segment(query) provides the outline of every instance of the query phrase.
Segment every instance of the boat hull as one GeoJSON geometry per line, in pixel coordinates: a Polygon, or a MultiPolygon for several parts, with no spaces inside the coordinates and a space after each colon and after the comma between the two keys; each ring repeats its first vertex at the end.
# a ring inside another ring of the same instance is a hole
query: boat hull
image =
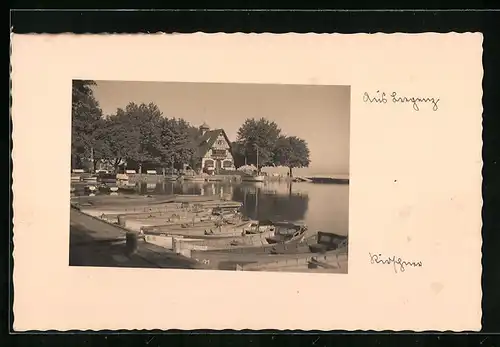
{"type": "Polygon", "coordinates": [[[286,243],[290,242],[295,241],[299,242],[305,239],[305,233],[307,229],[301,229],[294,234],[290,236],[283,236],[278,234],[274,236],[267,239],[268,243],[273,244],[277,244],[286,243]]]}
{"type": "Polygon", "coordinates": [[[196,236],[184,235],[170,235],[167,233],[154,234],[152,233],[144,232],[145,241],[181,253],[185,250],[222,250],[233,247],[266,245],[267,243],[266,238],[272,236],[275,230],[268,230],[258,234],[251,234],[243,236],[236,236],[213,238],[200,238],[196,236]]]}
{"type": "Polygon", "coordinates": [[[194,221],[191,219],[169,221],[168,219],[160,220],[156,219],[146,220],[129,220],[125,219],[122,223],[120,220],[119,224],[128,229],[136,231],[145,231],[153,233],[185,233],[188,231],[202,235],[206,231],[217,230],[216,220],[205,219],[201,218],[196,218],[194,221]]]}
{"type": "Polygon", "coordinates": [[[129,180],[129,176],[126,174],[117,174],[116,176],[116,180],[119,181],[127,181],[129,180]]]}
{"type": "Polygon", "coordinates": [[[190,225],[186,223],[186,225],[177,224],[173,225],[160,225],[143,227],[141,230],[144,234],[157,235],[175,235],[179,236],[182,235],[188,237],[212,236],[233,234],[240,237],[244,231],[251,232],[251,222],[245,222],[233,225],[222,225],[218,226],[212,221],[207,222],[201,222],[190,225]]]}
{"type": "MultiPolygon", "coordinates": [[[[163,202],[151,200],[151,202],[131,201],[121,203],[109,202],[87,204],[75,202],[75,205],[80,207],[81,210],[100,216],[104,214],[120,214],[124,215],[134,213],[144,213],[171,212],[181,213],[187,210],[184,209],[190,207],[190,204],[175,202],[163,202]]],[[[225,208],[240,208],[242,204],[238,202],[216,201],[209,201],[204,203],[195,203],[191,206],[201,209],[211,209],[220,207],[225,208]]]]}
{"type": "Polygon", "coordinates": [[[265,177],[263,176],[244,176],[243,178],[242,176],[242,181],[245,182],[263,182],[265,181],[265,177]]]}
{"type": "Polygon", "coordinates": [[[93,192],[97,191],[97,187],[93,185],[87,185],[89,186],[85,186],[84,190],[88,192],[93,192]]]}
{"type": "Polygon", "coordinates": [[[97,177],[87,177],[83,178],[84,183],[85,182],[88,182],[97,183],[97,177]]]}
{"type": "Polygon", "coordinates": [[[183,180],[187,181],[202,182],[206,181],[206,179],[205,177],[195,176],[185,176],[184,175],[183,180]]]}

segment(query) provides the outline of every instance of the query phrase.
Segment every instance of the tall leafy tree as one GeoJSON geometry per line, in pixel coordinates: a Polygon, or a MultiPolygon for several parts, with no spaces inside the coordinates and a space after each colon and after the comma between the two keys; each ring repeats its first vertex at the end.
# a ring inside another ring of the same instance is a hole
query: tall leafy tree
{"type": "Polygon", "coordinates": [[[189,146],[191,150],[192,154],[190,159],[187,163],[190,167],[196,171],[201,170],[201,166],[202,158],[198,151],[198,147],[202,134],[199,128],[191,125],[189,125],[188,132],[190,141],[189,146]]]}
{"type": "Polygon", "coordinates": [[[172,167],[170,166],[180,169],[184,163],[189,163],[195,151],[193,144],[193,135],[191,132],[191,126],[185,120],[173,118],[173,119],[164,118],[160,121],[159,128],[159,138],[157,150],[160,155],[160,161],[163,166],[172,167]]]}
{"type": "Polygon", "coordinates": [[[242,155],[246,158],[247,164],[253,164],[259,167],[266,166],[274,164],[274,149],[281,133],[281,130],[275,122],[263,118],[258,119],[246,119],[242,126],[239,129],[237,135],[238,151],[237,155],[242,155]]]}
{"type": "Polygon", "coordinates": [[[126,113],[119,112],[121,113],[109,116],[102,122],[100,127],[97,132],[97,150],[95,154],[98,159],[102,159],[111,164],[114,168],[116,173],[120,164],[133,157],[136,157],[139,146],[140,137],[140,133],[136,127],[129,120],[126,113]]]}
{"type": "Polygon", "coordinates": [[[72,162],[73,167],[82,165],[85,159],[90,159],[93,150],[96,145],[96,133],[102,119],[102,111],[97,100],[95,98],[93,92],[92,87],[96,85],[95,81],[89,80],[73,80],[72,87],[72,142],[71,146],[72,162]]]}
{"type": "Polygon", "coordinates": [[[236,141],[235,141],[231,143],[232,153],[235,167],[238,168],[244,165],[245,165],[245,153],[244,148],[241,144],[236,141]]]}
{"type": "Polygon", "coordinates": [[[276,144],[274,155],[274,164],[281,166],[285,166],[289,168],[289,173],[290,177],[293,177],[293,168],[308,167],[310,163],[310,152],[306,141],[295,136],[280,136],[276,144]]]}
{"type": "Polygon", "coordinates": [[[201,132],[199,128],[189,124],[188,122],[188,127],[187,131],[189,135],[189,137],[194,144],[194,148],[195,147],[201,137],[201,132]]]}
{"type": "Polygon", "coordinates": [[[132,102],[127,105],[125,109],[118,109],[116,115],[122,123],[122,129],[128,129],[129,134],[128,138],[132,142],[126,146],[128,150],[127,158],[139,164],[140,171],[144,163],[156,163],[160,162],[162,156],[159,150],[160,146],[160,126],[162,119],[162,113],[156,104],[152,103],[146,104],[145,103],[137,104],[132,102]]]}

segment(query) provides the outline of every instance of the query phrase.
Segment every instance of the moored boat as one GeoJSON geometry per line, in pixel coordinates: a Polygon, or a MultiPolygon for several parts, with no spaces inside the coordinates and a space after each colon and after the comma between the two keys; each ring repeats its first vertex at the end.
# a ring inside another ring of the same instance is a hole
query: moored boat
{"type": "Polygon", "coordinates": [[[189,216],[200,216],[211,215],[211,209],[207,208],[197,208],[190,206],[184,208],[182,207],[167,209],[164,211],[151,212],[149,211],[143,212],[121,213],[117,213],[103,214],[101,217],[104,219],[112,220],[125,219],[149,219],[161,217],[165,218],[180,219],[184,217],[186,218],[189,216]]]}
{"type": "Polygon", "coordinates": [[[173,249],[176,240],[181,243],[177,246],[192,249],[224,249],[230,247],[267,244],[266,238],[272,236],[275,231],[273,226],[263,226],[255,222],[246,222],[239,225],[233,226],[219,226],[218,228],[206,229],[195,229],[191,228],[187,229],[183,232],[182,230],[162,229],[157,227],[147,228],[143,228],[140,233],[145,236],[145,241],[153,243],[166,248],[173,249]]]}
{"type": "Polygon", "coordinates": [[[206,181],[211,182],[219,182],[224,180],[223,177],[219,176],[208,176],[206,179],[206,181]]]}
{"type": "Polygon", "coordinates": [[[330,251],[336,250],[340,248],[346,248],[348,240],[347,236],[343,236],[334,233],[322,232],[321,231],[317,233],[317,242],[308,246],[311,253],[324,253],[330,251]]]}
{"type": "Polygon", "coordinates": [[[133,193],[137,191],[137,189],[134,184],[134,186],[119,186],[119,191],[126,193],[133,193]]]}
{"type": "Polygon", "coordinates": [[[241,178],[243,182],[264,182],[265,180],[265,176],[261,174],[259,167],[259,147],[255,145],[256,153],[256,165],[254,170],[250,173],[244,174],[241,178]]]}
{"type": "Polygon", "coordinates": [[[206,180],[206,177],[202,176],[192,175],[185,175],[181,177],[183,177],[183,180],[187,181],[202,182],[206,180]]]}
{"type": "MultiPolygon", "coordinates": [[[[239,208],[243,204],[234,201],[216,200],[212,197],[210,198],[206,197],[183,195],[173,195],[167,196],[151,195],[143,196],[125,195],[116,196],[102,195],[98,197],[88,198],[72,198],[71,203],[72,207],[79,209],[80,211],[89,215],[102,218],[105,214],[105,219],[114,223],[120,215],[124,219],[136,219],[160,217],[165,217],[169,218],[177,216],[175,219],[181,219],[185,218],[190,220],[194,217],[200,217],[213,214],[210,220],[215,220],[220,219],[228,222],[240,218],[239,208]]],[[[93,187],[85,189],[94,191],[97,188],[93,187]]],[[[116,189],[106,188],[116,193],[116,189]]]]}
{"type": "Polygon", "coordinates": [[[119,220],[119,224],[128,229],[136,231],[147,228],[166,231],[175,231],[179,230],[183,231],[188,230],[196,230],[200,232],[212,228],[216,228],[215,220],[210,219],[210,216],[195,216],[191,218],[182,216],[180,217],[164,217],[147,219],[129,219],[119,220]]]}
{"type": "Polygon", "coordinates": [[[99,191],[104,192],[118,191],[118,187],[104,183],[102,183],[98,185],[97,186],[99,190],[99,191]],[[115,190],[112,190],[113,189],[115,190]]]}
{"type": "Polygon", "coordinates": [[[236,248],[230,248],[222,250],[218,250],[219,253],[226,254],[247,254],[262,255],[293,254],[310,253],[309,246],[317,242],[317,235],[312,235],[303,238],[290,240],[282,243],[274,243],[261,246],[240,247],[236,248]]]}
{"type": "Polygon", "coordinates": [[[211,208],[199,208],[189,205],[185,208],[178,207],[158,212],[115,213],[100,215],[101,219],[107,220],[109,222],[116,223],[128,229],[135,230],[139,230],[143,227],[147,227],[161,229],[185,229],[190,228],[199,229],[207,226],[210,227],[219,225],[235,225],[245,220],[238,211],[223,213],[224,214],[213,213],[211,208]]]}
{"type": "Polygon", "coordinates": [[[275,244],[286,243],[292,241],[296,241],[296,240],[300,241],[304,239],[306,231],[308,230],[307,226],[302,224],[286,223],[280,223],[278,222],[273,224],[276,226],[276,231],[274,235],[266,240],[271,244],[275,244]]]}
{"type": "MultiPolygon", "coordinates": [[[[347,248],[347,237],[332,233],[319,232],[317,233],[306,237],[305,232],[301,238],[292,238],[286,241],[278,243],[274,243],[267,245],[255,247],[248,247],[230,248],[222,250],[218,250],[217,252],[223,254],[271,254],[275,255],[286,254],[299,254],[322,253],[326,253],[340,249],[347,248]]],[[[196,251],[201,253],[196,256],[197,257],[203,258],[203,251],[196,251]]],[[[275,233],[279,233],[279,229],[277,229],[275,233]]],[[[267,240],[272,239],[270,236],[267,240]]]]}
{"type": "MultiPolygon", "coordinates": [[[[103,203],[91,204],[87,202],[87,204],[75,202],[76,205],[80,205],[81,212],[89,213],[100,216],[103,214],[122,214],[124,215],[132,213],[144,213],[151,212],[149,213],[175,211],[180,212],[189,211],[188,207],[182,207],[182,203],[174,202],[155,202],[145,203],[130,201],[131,202],[120,204],[111,203],[107,204],[103,203]]],[[[229,208],[239,207],[241,203],[221,202],[214,202],[212,203],[201,204],[203,209],[210,209],[221,206],[229,208]]]]}
{"type": "Polygon", "coordinates": [[[245,175],[241,178],[243,182],[264,182],[265,180],[265,176],[261,175],[245,175]]]}
{"type": "Polygon", "coordinates": [[[148,234],[185,235],[195,236],[212,235],[217,235],[230,233],[236,231],[238,235],[241,235],[244,230],[248,233],[254,232],[252,222],[250,221],[241,221],[238,223],[230,224],[219,221],[207,220],[209,221],[203,221],[192,223],[181,223],[158,225],[154,225],[144,226],[140,228],[142,234],[148,234]]]}
{"type": "Polygon", "coordinates": [[[83,181],[86,182],[97,182],[97,176],[91,176],[87,177],[83,177],[83,181]]]}
{"type": "Polygon", "coordinates": [[[178,239],[174,238],[174,242],[177,242],[180,249],[185,248],[189,249],[212,250],[222,249],[234,247],[249,246],[253,245],[255,246],[268,244],[266,239],[274,234],[274,229],[269,229],[263,232],[255,234],[245,234],[240,236],[212,239],[202,239],[192,238],[188,240],[184,240],[183,238],[178,239]]]}
{"type": "Polygon", "coordinates": [[[308,180],[313,183],[322,184],[349,184],[349,178],[348,176],[344,176],[340,175],[342,176],[319,176],[307,177],[308,180]]]}
{"type": "Polygon", "coordinates": [[[282,254],[291,254],[310,253],[310,249],[309,247],[317,242],[317,234],[313,235],[305,236],[299,239],[295,239],[282,243],[277,243],[273,244],[268,250],[270,254],[275,254],[273,255],[282,254]]]}
{"type": "Polygon", "coordinates": [[[229,248],[231,247],[254,246],[267,244],[266,237],[272,236],[274,230],[269,230],[260,234],[253,234],[209,239],[207,239],[192,237],[186,237],[174,235],[154,235],[146,234],[144,235],[146,242],[150,242],[166,248],[171,248],[177,253],[183,253],[183,250],[217,250],[229,248]]]}
{"type": "Polygon", "coordinates": [[[223,206],[219,206],[212,208],[211,213],[214,216],[216,216],[222,219],[230,219],[238,217],[241,217],[241,213],[239,208],[230,205],[227,207],[223,206]]]}
{"type": "Polygon", "coordinates": [[[116,175],[105,172],[100,172],[97,177],[97,181],[103,183],[116,183],[117,179],[116,175]]]}
{"type": "Polygon", "coordinates": [[[84,187],[85,191],[95,192],[97,189],[98,188],[94,185],[88,185],[84,187]]]}
{"type": "Polygon", "coordinates": [[[115,179],[118,181],[128,181],[129,179],[129,178],[128,174],[124,173],[126,174],[119,173],[117,175],[116,173],[115,179]]]}

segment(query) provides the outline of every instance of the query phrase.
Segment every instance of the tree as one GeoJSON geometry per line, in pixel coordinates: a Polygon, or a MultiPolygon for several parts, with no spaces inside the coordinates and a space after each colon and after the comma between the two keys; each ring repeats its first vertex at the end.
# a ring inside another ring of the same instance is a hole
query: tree
{"type": "Polygon", "coordinates": [[[184,163],[190,163],[196,149],[196,142],[195,138],[199,137],[198,130],[184,120],[175,118],[169,119],[164,117],[156,104],[141,104],[129,103],[125,109],[118,108],[116,114],[109,116],[101,121],[99,128],[96,132],[96,158],[103,159],[114,166],[115,172],[123,162],[136,163],[141,171],[144,165],[155,165],[163,167],[172,167],[181,168],[184,163]]]}
{"type": "Polygon", "coordinates": [[[241,144],[236,141],[231,143],[232,153],[235,167],[238,168],[244,165],[245,165],[245,154],[244,148],[241,144]]]}
{"type": "Polygon", "coordinates": [[[189,136],[189,137],[194,144],[194,148],[195,147],[201,137],[201,133],[199,128],[191,125],[188,123],[187,122],[188,126],[187,132],[189,136]]]}
{"type": "Polygon", "coordinates": [[[302,139],[295,136],[280,136],[276,144],[274,155],[274,162],[276,165],[285,166],[289,168],[289,173],[290,177],[294,177],[293,176],[292,168],[308,167],[310,163],[310,152],[306,141],[302,139]]]}
{"type": "Polygon", "coordinates": [[[153,103],[146,104],[142,103],[139,105],[132,102],[126,106],[125,110],[119,108],[116,115],[120,121],[122,131],[128,131],[128,135],[121,135],[122,138],[131,142],[125,146],[129,150],[125,157],[138,163],[140,172],[142,169],[142,165],[146,163],[155,163],[160,162],[162,156],[159,150],[160,146],[160,128],[162,117],[162,113],[157,106],[153,103]]]}
{"type": "Polygon", "coordinates": [[[84,160],[90,158],[96,143],[95,135],[102,118],[102,111],[93,93],[92,86],[96,85],[95,81],[87,80],[73,80],[72,87],[72,143],[71,147],[72,159],[72,167],[80,166],[84,160]]]}
{"type": "Polygon", "coordinates": [[[157,149],[160,154],[160,161],[163,166],[173,166],[180,169],[184,163],[189,163],[195,151],[192,142],[193,142],[192,138],[193,134],[190,133],[191,126],[184,119],[171,119],[163,118],[160,123],[159,128],[159,136],[158,147],[157,149]]]}
{"type": "Polygon", "coordinates": [[[237,135],[237,143],[238,143],[236,155],[242,155],[246,160],[247,164],[253,164],[259,167],[270,165],[273,165],[274,153],[275,146],[281,133],[281,130],[275,122],[262,118],[258,119],[246,119],[244,123],[239,129],[237,135]],[[258,152],[258,161],[257,158],[257,150],[258,152]]]}
{"type": "Polygon", "coordinates": [[[190,146],[192,153],[190,160],[187,162],[191,168],[196,171],[201,170],[202,156],[198,152],[198,146],[200,142],[202,135],[199,128],[191,125],[189,125],[188,131],[190,142],[190,146]]]}
{"type": "Polygon", "coordinates": [[[109,116],[99,123],[99,128],[96,132],[96,149],[95,154],[96,158],[104,160],[112,164],[116,172],[121,163],[128,161],[138,163],[140,171],[142,169],[142,165],[148,163],[158,163],[161,161],[160,144],[160,126],[163,118],[160,109],[154,104],[141,104],[129,103],[125,109],[118,108],[116,114],[109,116]]]}
{"type": "Polygon", "coordinates": [[[124,112],[116,115],[112,115],[106,118],[102,123],[96,135],[97,141],[97,149],[95,153],[96,158],[105,160],[114,167],[115,172],[117,172],[119,165],[128,159],[135,156],[139,146],[140,134],[136,128],[132,127],[132,123],[127,118],[127,116],[124,112]]]}

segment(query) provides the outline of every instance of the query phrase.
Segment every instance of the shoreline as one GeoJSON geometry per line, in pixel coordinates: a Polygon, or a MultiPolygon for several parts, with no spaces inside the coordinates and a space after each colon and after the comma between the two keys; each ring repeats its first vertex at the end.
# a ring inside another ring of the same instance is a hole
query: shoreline
{"type": "MultiPolygon", "coordinates": [[[[167,176],[150,174],[129,174],[128,179],[124,182],[133,183],[158,183],[169,182],[176,183],[180,182],[195,183],[209,182],[212,183],[221,182],[240,183],[242,182],[241,175],[202,175],[188,176],[189,178],[185,176],[181,176],[177,179],[173,180],[171,176],[167,176]]],[[[346,175],[312,175],[310,176],[296,176],[292,177],[272,176],[265,176],[264,182],[244,182],[247,183],[259,183],[272,182],[295,183],[335,184],[350,184],[350,177],[346,175]]],[[[82,176],[77,180],[74,174],[71,183],[76,185],[81,184],[104,183],[106,182],[92,181],[85,181],[82,176]]]]}

